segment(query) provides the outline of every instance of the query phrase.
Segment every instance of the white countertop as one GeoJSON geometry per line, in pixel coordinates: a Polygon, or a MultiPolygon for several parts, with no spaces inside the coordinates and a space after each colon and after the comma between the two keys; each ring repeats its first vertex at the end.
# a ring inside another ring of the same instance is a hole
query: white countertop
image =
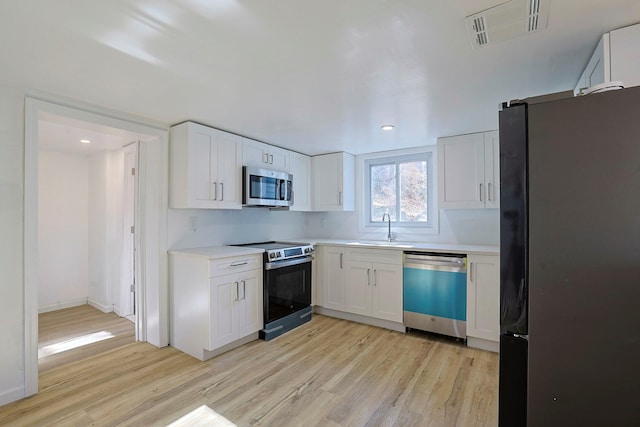
{"type": "Polygon", "coordinates": [[[167,251],[170,254],[175,254],[202,257],[209,259],[215,259],[231,257],[264,253],[264,249],[246,247],[224,246],[213,246],[211,247],[190,248],[182,249],[176,249],[167,251]]]}
{"type": "Polygon", "coordinates": [[[489,254],[493,255],[501,253],[499,246],[485,245],[452,244],[392,241],[393,242],[382,241],[358,240],[352,239],[346,240],[314,238],[306,238],[304,239],[294,239],[301,241],[308,241],[309,243],[321,245],[323,244],[332,245],[338,245],[356,248],[359,247],[364,248],[391,249],[407,251],[415,251],[457,253],[489,254]]]}

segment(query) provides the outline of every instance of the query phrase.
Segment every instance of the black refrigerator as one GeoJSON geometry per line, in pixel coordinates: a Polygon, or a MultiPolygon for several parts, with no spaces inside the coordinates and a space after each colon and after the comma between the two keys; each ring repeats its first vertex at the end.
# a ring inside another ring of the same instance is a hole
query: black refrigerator
{"type": "Polygon", "coordinates": [[[640,426],[640,86],[577,97],[541,98],[504,103],[499,115],[501,207],[500,211],[501,253],[501,323],[499,377],[499,425],[504,427],[603,426],[640,426]]]}

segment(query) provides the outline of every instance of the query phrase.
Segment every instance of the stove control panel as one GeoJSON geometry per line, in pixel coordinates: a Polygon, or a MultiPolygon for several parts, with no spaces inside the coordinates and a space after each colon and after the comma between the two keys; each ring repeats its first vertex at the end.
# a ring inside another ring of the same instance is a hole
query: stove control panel
{"type": "Polygon", "coordinates": [[[311,256],[314,252],[313,245],[304,245],[296,246],[293,243],[291,247],[286,247],[279,249],[275,249],[277,248],[267,250],[266,258],[269,262],[276,261],[283,261],[289,259],[301,257],[311,256]]]}

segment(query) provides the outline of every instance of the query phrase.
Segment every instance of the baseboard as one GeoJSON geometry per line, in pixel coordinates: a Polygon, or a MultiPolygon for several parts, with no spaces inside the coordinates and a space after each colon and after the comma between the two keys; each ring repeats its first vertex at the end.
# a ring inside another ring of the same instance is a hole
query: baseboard
{"type": "Polygon", "coordinates": [[[88,300],[88,304],[93,307],[103,312],[104,313],[109,313],[114,311],[114,309],[113,305],[103,305],[97,302],[92,300],[88,300]]]}
{"type": "Polygon", "coordinates": [[[15,387],[4,391],[0,391],[0,406],[13,402],[26,397],[25,390],[24,386],[18,386],[20,387],[15,387]]]}
{"type": "Polygon", "coordinates": [[[493,352],[499,353],[499,342],[478,338],[467,336],[467,346],[493,352]]]}
{"type": "Polygon", "coordinates": [[[356,322],[370,325],[405,333],[407,328],[401,323],[355,314],[340,311],[318,306],[314,306],[313,309],[314,313],[356,322]]]}
{"type": "Polygon", "coordinates": [[[56,303],[39,307],[38,310],[39,313],[44,313],[64,309],[84,305],[88,303],[88,298],[82,298],[76,300],[61,302],[56,303]]]}

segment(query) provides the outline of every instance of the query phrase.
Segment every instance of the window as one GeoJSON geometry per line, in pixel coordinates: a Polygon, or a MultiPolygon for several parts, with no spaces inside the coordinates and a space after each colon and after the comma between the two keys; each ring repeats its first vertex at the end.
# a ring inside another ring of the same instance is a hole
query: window
{"type": "Polygon", "coordinates": [[[383,225],[382,217],[388,212],[392,222],[402,227],[416,227],[433,228],[437,222],[433,217],[435,210],[433,197],[432,162],[432,152],[420,152],[422,153],[391,157],[377,158],[365,160],[365,226],[379,226],[383,225]]]}

